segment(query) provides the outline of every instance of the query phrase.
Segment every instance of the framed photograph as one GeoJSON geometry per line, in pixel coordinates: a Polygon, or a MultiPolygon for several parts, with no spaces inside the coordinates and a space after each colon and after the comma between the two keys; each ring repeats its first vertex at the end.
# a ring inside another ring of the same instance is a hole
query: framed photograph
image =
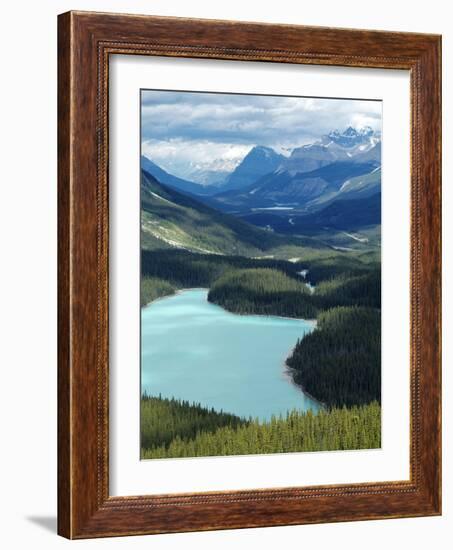
{"type": "Polygon", "coordinates": [[[441,514],[440,343],[441,84],[440,79],[441,38],[433,35],[80,12],[59,15],[58,199],[59,207],[59,312],[58,531],[67,538],[80,538],[436,515],[441,514]]]}

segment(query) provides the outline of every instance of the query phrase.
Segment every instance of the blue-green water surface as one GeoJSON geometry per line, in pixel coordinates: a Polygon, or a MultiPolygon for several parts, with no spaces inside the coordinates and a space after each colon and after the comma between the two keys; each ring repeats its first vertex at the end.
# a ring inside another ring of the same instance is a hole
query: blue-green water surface
{"type": "Polygon", "coordinates": [[[207,301],[207,289],[191,289],[158,300],[142,309],[142,391],[154,396],[173,397],[243,416],[266,420],[292,409],[317,411],[321,406],[295,386],[286,372],[285,360],[300,337],[314,329],[314,321],[265,316],[233,314],[207,301]]]}

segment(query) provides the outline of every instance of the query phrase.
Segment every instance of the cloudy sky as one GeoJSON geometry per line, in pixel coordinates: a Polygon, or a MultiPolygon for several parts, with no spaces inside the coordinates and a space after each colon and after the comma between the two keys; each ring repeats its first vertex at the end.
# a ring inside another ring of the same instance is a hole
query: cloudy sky
{"type": "Polygon", "coordinates": [[[381,102],[376,101],[226,94],[194,92],[181,92],[142,90],[142,153],[168,171],[178,176],[188,178],[202,170],[231,171],[254,145],[265,145],[285,154],[295,147],[318,140],[322,136],[335,129],[342,131],[349,126],[357,128],[369,126],[376,130],[381,130],[381,102]]]}

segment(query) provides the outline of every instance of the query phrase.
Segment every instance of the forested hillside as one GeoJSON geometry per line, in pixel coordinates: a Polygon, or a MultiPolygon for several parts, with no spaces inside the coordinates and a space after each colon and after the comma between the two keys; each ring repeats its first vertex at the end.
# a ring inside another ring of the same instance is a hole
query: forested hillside
{"type": "Polygon", "coordinates": [[[292,258],[290,261],[267,256],[259,257],[249,257],[195,253],[172,248],[153,250],[141,250],[141,268],[143,277],[153,277],[164,279],[179,288],[208,287],[228,269],[242,269],[263,268],[276,269],[297,280],[301,281],[300,271],[308,270],[308,280],[314,284],[340,277],[357,277],[379,271],[379,262],[375,255],[347,254],[330,251],[329,255],[325,254],[308,254],[302,257],[292,258]]]}
{"type": "Polygon", "coordinates": [[[140,294],[140,302],[142,307],[155,300],[161,297],[173,294],[177,289],[167,281],[163,279],[159,279],[155,277],[144,276],[141,281],[140,294]]]}
{"type": "Polygon", "coordinates": [[[292,247],[293,253],[318,255],[323,253],[330,254],[329,247],[309,237],[287,237],[267,231],[247,223],[233,216],[215,210],[195,199],[160,183],[151,174],[141,171],[141,218],[142,248],[148,249],[152,247],[181,249],[199,253],[223,254],[247,256],[272,255],[283,255],[292,247]]]}
{"type": "MultiPolygon", "coordinates": [[[[227,272],[240,269],[256,269],[265,268],[277,270],[300,282],[302,277],[297,272],[306,267],[306,263],[292,262],[270,258],[249,258],[237,256],[206,254],[195,254],[183,250],[165,249],[154,251],[142,250],[141,259],[142,277],[157,280],[164,280],[176,288],[183,288],[210,287],[220,277],[227,272]]],[[[302,289],[304,284],[297,287],[302,289]]],[[[350,269],[354,270],[355,264],[350,269]]]]}
{"type": "Polygon", "coordinates": [[[373,401],[381,402],[381,347],[380,330],[381,316],[379,310],[361,307],[335,307],[319,315],[317,328],[298,342],[292,354],[286,361],[288,366],[292,369],[294,380],[298,383],[311,395],[328,406],[349,406],[369,403],[373,401]]]}
{"type": "Polygon", "coordinates": [[[268,422],[259,422],[255,420],[241,420],[236,417],[205,409],[197,405],[191,405],[173,400],[145,397],[142,401],[142,412],[144,419],[142,426],[141,455],[142,459],[225,455],[338,450],[367,449],[379,448],[381,444],[380,406],[376,403],[363,406],[325,410],[316,414],[291,411],[284,417],[274,417],[268,422]]]}
{"type": "Polygon", "coordinates": [[[188,441],[194,438],[201,432],[212,432],[223,426],[227,426],[233,429],[249,422],[234,415],[216,411],[183,401],[175,399],[165,399],[143,395],[141,401],[141,449],[168,447],[173,440],[177,438],[181,441],[188,441]]]}
{"type": "Polygon", "coordinates": [[[321,282],[314,293],[310,292],[302,277],[295,278],[277,269],[263,268],[229,270],[212,284],[208,296],[208,300],[221,306],[230,311],[241,314],[281,315],[279,316],[310,319],[315,317],[322,311],[338,306],[356,306],[379,307],[381,294],[380,271],[374,270],[362,275],[351,276],[344,274],[321,282]]]}
{"type": "Polygon", "coordinates": [[[310,301],[310,290],[300,281],[292,278],[277,269],[259,268],[230,271],[215,281],[208,294],[208,300],[221,306],[230,311],[242,314],[279,315],[277,316],[311,319],[315,317],[317,311],[310,301]]]}

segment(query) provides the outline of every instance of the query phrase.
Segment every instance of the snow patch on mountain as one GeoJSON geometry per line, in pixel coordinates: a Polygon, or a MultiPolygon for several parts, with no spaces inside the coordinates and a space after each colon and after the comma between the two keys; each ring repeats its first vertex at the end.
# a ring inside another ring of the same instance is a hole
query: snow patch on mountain
{"type": "Polygon", "coordinates": [[[327,135],[328,139],[344,147],[353,147],[359,144],[369,143],[370,139],[374,134],[374,130],[370,126],[366,126],[362,128],[358,129],[349,126],[345,131],[341,132],[338,130],[334,130],[327,135]]]}

